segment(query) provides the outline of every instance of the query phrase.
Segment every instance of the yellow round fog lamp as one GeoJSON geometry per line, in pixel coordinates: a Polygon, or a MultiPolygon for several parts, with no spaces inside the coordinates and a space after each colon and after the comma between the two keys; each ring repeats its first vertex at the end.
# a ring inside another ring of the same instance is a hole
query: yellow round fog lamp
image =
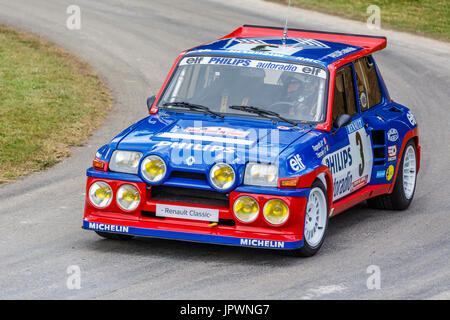
{"type": "Polygon", "coordinates": [[[289,215],[289,209],[287,205],[283,200],[277,199],[273,199],[268,201],[265,205],[263,209],[263,214],[266,220],[267,221],[271,224],[276,225],[280,225],[282,224],[288,219],[289,215]]]}
{"type": "Polygon", "coordinates": [[[137,188],[132,185],[126,184],[120,187],[117,192],[117,197],[116,195],[118,205],[124,210],[126,211],[130,211],[134,210],[139,206],[140,200],[140,194],[137,188]]]}
{"type": "Polygon", "coordinates": [[[90,186],[88,194],[90,202],[96,207],[100,208],[104,208],[108,206],[111,202],[113,197],[113,193],[112,189],[109,185],[108,183],[101,181],[97,181],[90,186]]]}
{"type": "Polygon", "coordinates": [[[162,180],[166,174],[167,168],[165,163],[163,159],[158,156],[152,155],[147,157],[142,161],[141,168],[141,172],[144,178],[148,181],[152,183],[156,183],[162,180]]]}
{"type": "Polygon", "coordinates": [[[259,211],[259,205],[257,201],[253,198],[249,196],[240,196],[235,202],[233,207],[233,211],[235,216],[239,221],[247,223],[254,221],[258,217],[259,211]]]}
{"type": "Polygon", "coordinates": [[[234,185],[235,179],[235,173],[232,167],[229,165],[225,163],[218,163],[213,166],[210,171],[210,178],[211,182],[215,188],[225,190],[229,188],[234,185]]]}

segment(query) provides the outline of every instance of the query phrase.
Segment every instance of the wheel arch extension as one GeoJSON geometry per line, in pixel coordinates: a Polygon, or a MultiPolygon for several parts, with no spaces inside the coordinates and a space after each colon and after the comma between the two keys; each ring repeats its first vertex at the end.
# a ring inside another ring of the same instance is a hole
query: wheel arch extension
{"type": "Polygon", "coordinates": [[[394,188],[397,177],[398,169],[400,165],[400,162],[403,156],[404,150],[406,146],[407,143],[412,140],[414,142],[416,149],[416,156],[417,164],[416,171],[418,174],[420,167],[420,163],[421,155],[420,157],[421,152],[421,148],[419,144],[419,140],[418,127],[416,126],[415,128],[407,132],[403,138],[401,147],[400,152],[399,152],[397,157],[397,161],[394,174],[394,179],[392,180],[390,189],[388,193],[392,193],[392,192],[394,188]]]}
{"type": "Polygon", "coordinates": [[[306,188],[310,188],[316,179],[320,180],[324,185],[326,189],[329,206],[331,208],[333,197],[333,183],[332,174],[330,170],[327,166],[323,165],[320,166],[301,178],[299,187],[306,188]]]}

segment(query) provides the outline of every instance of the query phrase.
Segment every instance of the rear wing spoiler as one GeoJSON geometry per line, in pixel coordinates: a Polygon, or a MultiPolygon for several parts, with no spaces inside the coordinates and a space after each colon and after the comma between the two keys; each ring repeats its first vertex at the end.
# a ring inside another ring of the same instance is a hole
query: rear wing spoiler
{"type": "MultiPolygon", "coordinates": [[[[303,38],[327,41],[347,44],[362,47],[366,49],[370,52],[374,52],[385,48],[387,44],[387,40],[386,37],[378,36],[355,34],[321,31],[301,29],[294,29],[288,28],[288,36],[294,38],[303,38]]],[[[283,37],[284,28],[277,27],[250,25],[244,25],[221,39],[233,38],[270,37],[283,37]]]]}

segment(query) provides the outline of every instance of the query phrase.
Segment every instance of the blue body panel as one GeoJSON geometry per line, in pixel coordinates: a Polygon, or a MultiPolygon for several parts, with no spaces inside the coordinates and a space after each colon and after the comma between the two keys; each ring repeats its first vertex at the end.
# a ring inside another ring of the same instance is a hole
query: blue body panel
{"type": "Polygon", "coordinates": [[[299,38],[288,38],[284,44],[281,38],[270,37],[264,38],[235,38],[218,40],[214,42],[197,47],[188,51],[187,54],[200,54],[205,53],[223,55],[233,55],[246,56],[256,58],[281,58],[284,60],[292,62],[304,62],[318,65],[325,67],[334,62],[363,49],[364,48],[342,43],[327,41],[299,38]],[[278,51],[268,46],[257,45],[262,42],[276,46],[283,47],[278,51]]]}
{"type": "MultiPolygon", "coordinates": [[[[123,131],[108,144],[98,150],[96,157],[108,163],[115,149],[143,152],[142,159],[151,154],[160,156],[166,161],[168,174],[160,183],[165,185],[207,190],[214,190],[209,180],[209,172],[214,163],[225,162],[232,166],[237,176],[235,184],[223,192],[235,191],[307,197],[309,193],[306,189],[286,189],[244,186],[245,165],[249,162],[271,163],[279,166],[279,178],[301,177],[323,166],[329,167],[333,177],[334,200],[341,199],[367,185],[385,184],[391,182],[392,177],[387,176],[387,170],[395,167],[404,136],[417,125],[409,109],[392,101],[380,73],[376,69],[382,95],[381,103],[354,116],[351,124],[337,132],[333,128],[330,133],[314,129],[314,125],[302,125],[295,127],[285,122],[247,116],[226,116],[222,119],[196,112],[181,112],[162,110],[141,120],[123,131]],[[172,171],[206,174],[206,181],[169,177],[172,171]],[[201,134],[192,131],[196,128],[223,128],[224,132],[201,134]],[[391,154],[395,150],[395,157],[391,154]]],[[[307,59],[324,67],[335,61],[362,48],[334,42],[320,41],[305,47],[289,56],[284,55],[283,59],[287,61],[307,59]],[[337,51],[341,52],[340,56],[330,54],[337,51]]],[[[193,49],[187,54],[216,53],[225,56],[241,55],[268,56],[263,52],[251,53],[232,49],[240,42],[235,39],[225,39],[193,49]]],[[[90,168],[87,173],[90,176],[138,182],[144,182],[140,174],[136,175],[112,172],[101,172],[90,168]]]]}

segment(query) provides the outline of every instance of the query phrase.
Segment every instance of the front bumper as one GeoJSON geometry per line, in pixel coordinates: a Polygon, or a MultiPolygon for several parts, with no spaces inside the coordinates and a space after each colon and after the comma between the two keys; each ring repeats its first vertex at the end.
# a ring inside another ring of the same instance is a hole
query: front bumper
{"type": "Polygon", "coordinates": [[[203,228],[193,227],[188,227],[178,228],[174,226],[162,228],[160,224],[144,221],[134,222],[118,219],[104,218],[92,216],[84,218],[83,225],[83,229],[90,230],[146,237],[178,240],[226,245],[279,249],[295,249],[303,246],[303,241],[299,235],[272,235],[260,233],[253,233],[249,234],[245,232],[226,230],[222,230],[219,228],[211,228],[209,232],[203,228]]]}
{"type": "Polygon", "coordinates": [[[114,201],[106,209],[99,209],[92,206],[86,197],[85,213],[83,221],[83,229],[105,232],[124,234],[138,236],[159,238],[239,246],[276,249],[295,249],[303,246],[303,236],[304,216],[308,191],[302,190],[296,193],[291,190],[286,190],[287,195],[254,193],[252,189],[238,188],[229,194],[229,206],[218,206],[176,201],[163,201],[152,199],[151,189],[144,183],[122,179],[106,179],[111,176],[106,172],[100,175],[88,176],[86,195],[91,184],[97,181],[107,182],[112,187],[114,194],[121,185],[126,183],[136,186],[141,194],[141,204],[134,212],[123,212],[114,201]],[[265,221],[261,211],[257,220],[251,223],[243,223],[235,219],[232,210],[234,200],[243,195],[249,195],[255,198],[262,208],[268,200],[275,198],[284,200],[288,204],[290,211],[289,219],[282,226],[274,226],[265,221]],[[213,224],[207,221],[167,218],[162,219],[148,214],[156,211],[156,204],[168,204],[172,205],[215,209],[219,209],[219,224],[213,224]],[[223,221],[231,222],[224,225],[223,221]]]}

